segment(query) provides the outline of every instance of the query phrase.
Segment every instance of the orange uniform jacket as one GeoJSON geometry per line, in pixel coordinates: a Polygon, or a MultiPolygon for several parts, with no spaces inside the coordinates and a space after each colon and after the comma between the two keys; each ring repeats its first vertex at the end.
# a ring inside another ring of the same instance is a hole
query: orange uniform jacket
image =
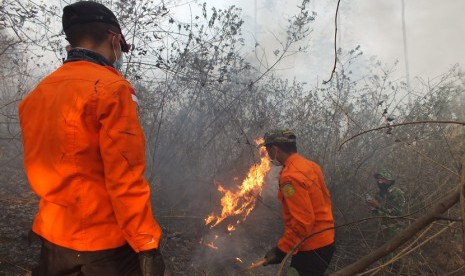
{"type": "MultiPolygon", "coordinates": [[[[284,252],[289,252],[291,248],[303,239],[307,235],[329,227],[334,227],[334,223],[329,193],[326,187],[321,169],[317,164],[304,158],[296,153],[294,153],[286,160],[280,176],[278,197],[282,204],[282,211],[284,222],[284,233],[278,243],[278,248],[284,252]]],[[[330,244],[334,242],[334,228],[315,235],[304,242],[298,251],[307,251],[317,249],[330,244]]]]}
{"type": "Polygon", "coordinates": [[[144,137],[137,116],[134,91],[130,84],[113,68],[86,61],[67,62],[44,79],[20,104],[19,109],[20,122],[23,138],[25,170],[31,187],[40,198],[39,210],[34,220],[33,231],[47,240],[61,246],[80,251],[94,251],[119,247],[127,242],[136,252],[157,248],[162,230],[152,216],[149,186],[144,177],[145,161],[144,137]]]}

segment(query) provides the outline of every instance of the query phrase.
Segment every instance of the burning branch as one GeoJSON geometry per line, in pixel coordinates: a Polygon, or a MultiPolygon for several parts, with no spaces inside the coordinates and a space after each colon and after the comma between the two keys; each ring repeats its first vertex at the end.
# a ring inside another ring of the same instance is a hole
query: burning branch
{"type": "Polygon", "coordinates": [[[266,261],[266,259],[261,259],[261,260],[255,263],[252,263],[248,268],[248,270],[250,270],[263,266],[263,265],[266,261]]]}
{"type": "Polygon", "coordinates": [[[265,259],[261,259],[261,260],[255,263],[252,263],[248,268],[244,269],[241,270],[235,273],[234,276],[238,275],[236,276],[242,275],[247,271],[255,269],[263,266],[263,265],[266,261],[265,259]]]}
{"type": "MultiPolygon", "coordinates": [[[[218,187],[218,191],[223,194],[221,201],[222,210],[220,215],[210,214],[205,220],[205,224],[214,227],[230,216],[242,215],[242,219],[237,220],[236,224],[244,221],[254,208],[256,203],[256,198],[255,194],[260,194],[264,183],[265,174],[270,170],[270,164],[265,147],[259,148],[260,164],[254,164],[249,170],[247,177],[235,191],[229,190],[220,185],[218,187]]],[[[229,232],[236,230],[233,224],[229,224],[227,228],[229,232]]],[[[254,142],[258,145],[262,143],[263,139],[258,139],[254,142]]]]}
{"type": "Polygon", "coordinates": [[[203,239],[200,240],[200,244],[201,244],[212,249],[217,250],[218,250],[218,247],[214,245],[214,242],[218,239],[218,235],[215,235],[215,236],[214,240],[208,243],[204,241],[203,240],[203,239]]]}

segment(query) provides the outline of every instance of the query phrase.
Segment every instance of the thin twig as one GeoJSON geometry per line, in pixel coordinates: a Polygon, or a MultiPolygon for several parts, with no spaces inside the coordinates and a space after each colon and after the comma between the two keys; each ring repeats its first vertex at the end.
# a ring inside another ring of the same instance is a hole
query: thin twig
{"type": "Polygon", "coordinates": [[[415,240],[413,241],[400,252],[393,257],[387,262],[379,266],[364,272],[359,275],[360,276],[371,273],[373,273],[369,275],[375,275],[379,270],[392,263],[393,262],[395,262],[392,260],[398,260],[399,258],[398,259],[399,256],[402,257],[404,252],[408,250],[414,246],[420,239],[424,237],[428,231],[432,228],[434,224],[431,224],[429,227],[424,230],[421,234],[417,236],[415,240]]]}
{"type": "MultiPolygon", "coordinates": [[[[462,171],[461,180],[459,184],[460,186],[460,209],[462,221],[461,230],[462,228],[462,254],[465,254],[465,168],[462,168],[462,171]]],[[[465,160],[462,162],[465,163],[465,160]]]]}
{"type": "Polygon", "coordinates": [[[454,275],[456,273],[461,270],[465,267],[465,265],[463,265],[461,266],[455,270],[443,275],[444,276],[454,275]]]}
{"type": "Polygon", "coordinates": [[[437,165],[450,173],[455,176],[460,177],[460,175],[456,172],[451,169],[440,163],[434,159],[428,156],[424,153],[417,149],[413,146],[411,144],[405,143],[404,145],[410,150],[420,155],[420,157],[421,157],[428,161],[437,165]]]}
{"type": "Polygon", "coordinates": [[[377,216],[365,218],[347,223],[340,225],[332,227],[325,228],[321,230],[314,232],[311,233],[302,238],[301,241],[294,246],[290,250],[282,261],[276,275],[279,276],[281,275],[283,269],[285,264],[289,258],[305,241],[314,236],[320,233],[330,230],[348,226],[360,223],[368,220],[381,218],[394,219],[406,218],[412,215],[413,214],[406,214],[408,215],[400,216],[377,216]]]}
{"type": "Polygon", "coordinates": [[[465,125],[465,122],[457,121],[415,121],[413,122],[408,122],[396,124],[388,125],[364,131],[357,134],[344,141],[339,147],[339,151],[340,151],[343,145],[355,138],[359,136],[363,135],[367,133],[384,129],[396,127],[401,126],[419,124],[454,124],[465,125]]]}
{"type": "Polygon", "coordinates": [[[5,259],[1,258],[0,259],[0,263],[3,262],[15,267],[19,269],[20,269],[25,272],[31,273],[33,272],[29,270],[20,266],[9,261],[5,259]]]}
{"type": "MultiPolygon", "coordinates": [[[[438,236],[446,230],[450,228],[453,224],[454,226],[455,222],[453,222],[448,225],[424,241],[409,250],[404,250],[395,256],[387,262],[379,266],[369,270],[358,275],[363,275],[368,274],[372,272],[375,272],[393,263],[399,259],[411,253],[428,242],[432,240],[438,236]]],[[[426,231],[422,234],[422,235],[427,232],[426,231]]],[[[415,242],[418,240],[417,238],[415,242]]]]}
{"type": "Polygon", "coordinates": [[[266,259],[262,259],[255,263],[252,263],[249,267],[241,270],[235,273],[234,275],[243,275],[244,272],[252,270],[263,266],[263,265],[266,261],[266,259]]]}
{"type": "Polygon", "coordinates": [[[369,266],[406,243],[410,239],[416,235],[424,228],[436,220],[436,216],[442,214],[448,210],[459,201],[459,191],[458,187],[455,187],[442,199],[436,202],[425,215],[420,217],[390,240],[369,254],[362,257],[353,263],[331,274],[332,275],[354,275],[363,271],[369,266]]]}

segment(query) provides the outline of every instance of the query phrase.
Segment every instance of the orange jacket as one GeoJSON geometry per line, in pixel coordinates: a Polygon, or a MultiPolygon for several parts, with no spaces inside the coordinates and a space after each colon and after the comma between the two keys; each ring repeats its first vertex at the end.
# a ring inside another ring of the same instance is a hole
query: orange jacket
{"type": "Polygon", "coordinates": [[[80,251],[94,251],[119,247],[127,242],[137,252],[158,247],[161,229],[152,216],[149,186],[143,175],[145,167],[145,145],[143,133],[137,117],[133,88],[114,68],[85,61],[67,62],[44,79],[19,105],[19,113],[23,139],[25,169],[31,188],[40,198],[39,210],[34,220],[33,231],[49,241],[58,245],[80,251]]]}
{"type": "MultiPolygon", "coordinates": [[[[316,163],[310,161],[295,153],[286,160],[280,176],[278,197],[282,204],[282,211],[284,222],[284,233],[278,243],[278,248],[285,252],[289,252],[291,248],[303,239],[307,235],[329,227],[334,227],[334,223],[329,193],[326,187],[321,169],[316,163]]],[[[298,251],[307,251],[316,249],[330,244],[334,242],[334,228],[315,235],[304,242],[298,251]]]]}

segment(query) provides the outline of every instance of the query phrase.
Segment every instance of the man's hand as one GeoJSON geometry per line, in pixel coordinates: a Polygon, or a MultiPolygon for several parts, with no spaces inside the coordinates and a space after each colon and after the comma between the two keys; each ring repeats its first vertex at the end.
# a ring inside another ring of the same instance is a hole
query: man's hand
{"type": "Polygon", "coordinates": [[[143,251],[139,252],[139,260],[142,276],[164,276],[165,266],[162,255],[161,255],[160,251],[156,249],[152,249],[152,250],[143,251]]]}
{"type": "Polygon", "coordinates": [[[263,265],[264,266],[272,264],[279,264],[285,258],[286,254],[285,252],[281,251],[278,247],[274,247],[266,253],[265,258],[264,256],[265,261],[263,265]]]}
{"type": "Polygon", "coordinates": [[[366,200],[366,203],[370,206],[374,208],[379,208],[379,203],[374,199],[368,199],[370,200],[366,200]]]}

